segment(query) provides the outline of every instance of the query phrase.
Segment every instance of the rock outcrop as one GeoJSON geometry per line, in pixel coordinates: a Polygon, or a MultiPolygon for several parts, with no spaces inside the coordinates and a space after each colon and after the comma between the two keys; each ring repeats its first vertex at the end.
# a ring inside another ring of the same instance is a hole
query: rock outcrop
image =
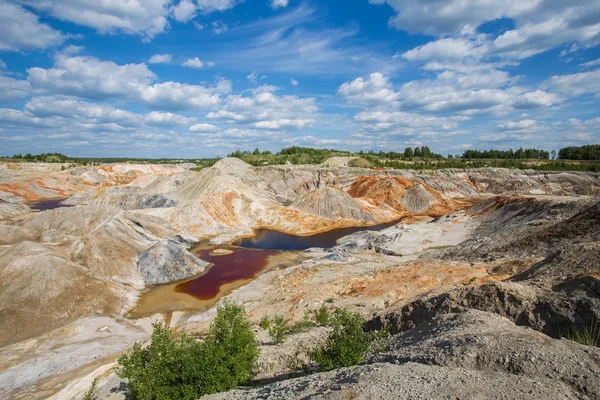
{"type": "Polygon", "coordinates": [[[600,272],[597,267],[600,263],[600,202],[590,206],[590,202],[587,198],[580,201],[567,201],[510,198],[490,200],[493,207],[476,207],[477,210],[485,209],[484,214],[479,218],[480,223],[469,239],[458,246],[427,254],[426,258],[441,258],[449,260],[494,260],[511,258],[524,259],[535,257],[540,257],[545,260],[529,272],[544,270],[544,275],[548,281],[567,275],[600,272]]]}
{"type": "Polygon", "coordinates": [[[11,219],[28,213],[32,210],[26,205],[25,206],[23,199],[15,195],[6,192],[0,191],[0,221],[5,220],[11,219]]]}
{"type": "Polygon", "coordinates": [[[450,197],[446,197],[423,182],[421,178],[413,177],[410,179],[406,177],[365,177],[358,178],[348,189],[348,193],[353,197],[370,199],[377,204],[383,205],[387,205],[401,213],[420,214],[434,216],[440,216],[463,207],[464,204],[450,197]]]}
{"type": "Polygon", "coordinates": [[[179,281],[199,274],[204,271],[208,264],[187,251],[191,244],[186,240],[176,236],[175,238],[163,240],[157,243],[139,255],[137,261],[137,265],[141,272],[145,285],[151,285],[161,284],[179,281]]]}
{"type": "Polygon", "coordinates": [[[166,195],[162,194],[156,194],[152,195],[143,197],[137,206],[138,209],[155,208],[164,208],[175,207],[177,204],[175,200],[171,199],[166,195]]]}
{"type": "Polygon", "coordinates": [[[389,255],[414,257],[429,247],[444,247],[456,245],[465,240],[471,220],[461,213],[447,215],[434,223],[414,223],[408,224],[400,223],[394,226],[378,231],[362,231],[344,237],[338,240],[337,245],[331,251],[349,251],[372,250],[376,252],[389,255]]]}

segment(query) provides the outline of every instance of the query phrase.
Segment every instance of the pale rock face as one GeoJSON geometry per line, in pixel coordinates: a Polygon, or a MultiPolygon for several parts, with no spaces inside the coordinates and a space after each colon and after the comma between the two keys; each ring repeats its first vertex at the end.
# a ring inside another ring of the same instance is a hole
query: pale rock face
{"type": "Polygon", "coordinates": [[[24,203],[23,199],[20,197],[0,190],[0,221],[5,220],[11,219],[29,213],[31,210],[24,203]]]}
{"type": "Polygon", "coordinates": [[[187,251],[191,244],[178,238],[162,240],[150,248],[139,255],[137,261],[137,265],[141,272],[145,285],[152,285],[168,283],[182,280],[199,274],[204,271],[208,264],[187,251]]]}
{"type": "Polygon", "coordinates": [[[110,361],[102,363],[100,368],[94,365],[100,357],[107,356],[127,349],[137,342],[148,340],[151,329],[149,321],[129,321],[122,318],[114,318],[103,315],[90,315],[34,338],[0,349],[0,398],[12,398],[24,388],[30,391],[24,396],[29,399],[49,398],[48,386],[59,388],[66,386],[64,390],[54,396],[50,397],[58,400],[80,398],[82,393],[88,390],[94,377],[100,377],[110,371],[114,364],[110,361]],[[92,371],[92,378],[83,380],[80,387],[73,388],[64,381],[73,370],[83,369],[86,374],[86,364],[88,370],[92,371]]]}

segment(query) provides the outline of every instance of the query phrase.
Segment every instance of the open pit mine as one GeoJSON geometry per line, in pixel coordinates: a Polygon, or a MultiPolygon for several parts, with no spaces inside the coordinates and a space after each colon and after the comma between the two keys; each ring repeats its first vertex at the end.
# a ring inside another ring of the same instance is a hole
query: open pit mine
{"type": "Polygon", "coordinates": [[[261,349],[254,377],[261,385],[208,396],[217,399],[284,398],[407,398],[600,399],[600,348],[569,341],[569,334],[595,327],[600,319],[600,179],[598,173],[488,169],[442,170],[427,172],[350,168],[346,159],[331,159],[319,166],[290,165],[253,167],[234,157],[197,172],[176,165],[118,164],[61,169],[61,164],[0,164],[0,399],[80,399],[97,377],[97,399],[126,399],[127,383],[113,372],[119,356],[138,342],[148,342],[155,321],[201,336],[215,317],[217,306],[227,299],[244,306],[261,349]],[[390,329],[391,336],[384,349],[367,357],[359,366],[289,377],[299,349],[323,340],[328,331],[321,326],[291,335],[282,343],[274,345],[258,321],[279,314],[292,323],[325,305],[359,313],[367,319],[366,330],[390,329]]]}

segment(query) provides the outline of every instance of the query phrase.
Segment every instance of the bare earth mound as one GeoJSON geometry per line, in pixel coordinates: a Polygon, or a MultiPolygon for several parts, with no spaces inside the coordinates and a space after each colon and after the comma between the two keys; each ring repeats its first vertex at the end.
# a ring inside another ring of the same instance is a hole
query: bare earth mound
{"type": "Polygon", "coordinates": [[[82,316],[98,313],[109,315],[115,315],[123,309],[131,295],[126,288],[111,281],[94,275],[87,269],[50,250],[43,245],[31,242],[24,242],[0,253],[0,280],[3,284],[0,293],[0,347],[41,334],[69,323],[82,316]]]}
{"type": "Polygon", "coordinates": [[[308,193],[302,196],[292,203],[289,207],[326,218],[336,220],[341,219],[362,221],[369,222],[376,222],[375,218],[369,213],[363,209],[362,205],[341,189],[333,187],[328,187],[316,190],[308,193]]]}
{"type": "Polygon", "coordinates": [[[432,207],[440,203],[437,198],[421,185],[417,185],[407,191],[404,195],[402,199],[402,203],[406,210],[413,213],[423,213],[432,207]]]}

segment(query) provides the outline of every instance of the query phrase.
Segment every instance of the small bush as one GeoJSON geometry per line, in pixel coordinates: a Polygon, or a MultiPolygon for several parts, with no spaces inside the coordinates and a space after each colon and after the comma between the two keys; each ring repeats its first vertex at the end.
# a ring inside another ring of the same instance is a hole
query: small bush
{"type": "Polygon", "coordinates": [[[223,305],[219,306],[217,316],[210,327],[209,334],[205,342],[205,368],[203,376],[204,380],[203,394],[226,391],[250,380],[259,351],[251,325],[247,318],[243,307],[226,301],[223,305]]]}
{"type": "Polygon", "coordinates": [[[83,400],[94,400],[97,394],[98,390],[98,383],[99,379],[95,378],[92,382],[90,388],[84,393],[83,400]]]}
{"type": "Polygon", "coordinates": [[[119,358],[118,377],[129,379],[129,394],[140,400],[169,399],[196,399],[202,395],[229,390],[250,380],[253,368],[258,355],[258,350],[250,324],[242,307],[231,303],[227,302],[218,308],[217,316],[211,326],[205,342],[199,342],[187,333],[176,333],[161,324],[155,324],[150,345],[144,348],[137,342],[130,351],[119,358]]]}
{"type": "Polygon", "coordinates": [[[266,314],[261,320],[259,324],[260,327],[265,330],[269,328],[270,324],[270,320],[266,314]]]}
{"type": "Polygon", "coordinates": [[[269,333],[270,337],[274,340],[274,342],[278,344],[283,342],[287,333],[289,332],[289,327],[287,321],[280,316],[276,316],[272,321],[272,325],[269,329],[269,333]]]}
{"type": "Polygon", "coordinates": [[[359,363],[370,346],[368,335],[364,333],[363,328],[365,321],[359,314],[353,313],[343,310],[337,310],[330,322],[333,330],[328,337],[324,346],[318,348],[310,353],[310,358],[315,362],[324,370],[328,370],[355,365],[359,363]]]}
{"type": "Polygon", "coordinates": [[[329,324],[330,316],[329,312],[326,306],[324,304],[319,310],[315,312],[315,321],[321,326],[326,326],[329,324]]]}

